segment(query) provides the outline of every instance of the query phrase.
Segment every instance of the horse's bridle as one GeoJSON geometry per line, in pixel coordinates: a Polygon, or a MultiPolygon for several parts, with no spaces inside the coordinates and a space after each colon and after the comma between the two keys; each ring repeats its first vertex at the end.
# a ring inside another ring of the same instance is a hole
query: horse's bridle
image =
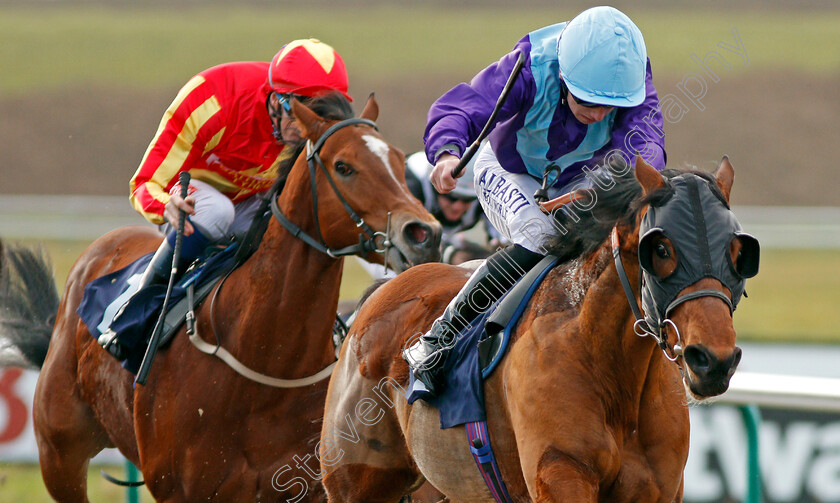
{"type": "MultiPolygon", "coordinates": [[[[315,223],[320,242],[316,240],[282,214],[277,204],[278,192],[283,189],[273,188],[267,196],[273,216],[293,235],[317,250],[334,258],[358,253],[363,254],[371,252],[386,254],[391,245],[390,236],[390,212],[385,233],[373,231],[353,209],[342,195],[323,163],[319,153],[325,142],[336,130],[353,125],[367,125],[379,130],[374,122],[363,118],[352,118],[339,122],[328,128],[314,144],[307,139],[307,161],[311,182],[315,223]],[[338,249],[329,248],[325,243],[321,233],[318,217],[318,202],[315,163],[322,169],[334,192],[356,225],[363,233],[358,244],[338,249]],[[375,240],[379,237],[383,238],[382,249],[378,248],[375,240]]],[[[266,385],[279,388],[296,388],[308,386],[328,378],[336,364],[332,363],[313,375],[297,379],[283,379],[267,376],[254,371],[243,364],[221,346],[221,339],[216,328],[213,314],[216,299],[225,281],[234,269],[230,269],[216,287],[210,305],[210,319],[212,332],[217,340],[215,345],[207,343],[199,336],[197,330],[188,333],[190,342],[203,353],[217,356],[236,372],[253,381],[266,385]]],[[[340,345],[336,344],[336,359],[340,345]]],[[[264,215],[264,210],[260,209],[257,214],[264,215]]],[[[274,186],[282,188],[282,183],[274,186]]]]}
{"type": "Polygon", "coordinates": [[[353,209],[342,195],[325,166],[319,154],[321,149],[328,138],[338,130],[351,125],[366,125],[378,130],[375,122],[361,118],[351,118],[336,123],[327,129],[314,144],[308,139],[306,144],[307,152],[306,157],[310,175],[315,226],[318,234],[318,240],[312,237],[291,221],[282,213],[277,204],[277,198],[273,194],[270,199],[270,207],[273,215],[283,227],[293,235],[317,250],[334,258],[356,254],[362,255],[372,252],[385,254],[391,245],[389,233],[390,229],[390,215],[386,233],[374,231],[353,209]],[[315,165],[321,168],[333,191],[355,224],[363,232],[359,236],[359,243],[339,249],[334,249],[327,246],[322,236],[318,214],[318,202],[316,172],[315,165]],[[383,239],[381,249],[376,242],[379,238],[383,239]]]}
{"type": "Polygon", "coordinates": [[[685,173],[666,180],[667,197],[658,203],[651,203],[648,210],[641,218],[639,230],[640,297],[645,313],[642,315],[621,261],[617,226],[612,229],[611,242],[616,267],[624,290],[636,319],[634,330],[638,336],[653,336],[669,360],[675,361],[683,352],[681,336],[677,326],[668,316],[685,301],[706,297],[712,297],[723,301],[732,315],[744,291],[746,279],[755,275],[758,270],[759,244],[755,238],[743,232],[728,203],[713,181],[705,180],[693,173],[685,173]],[[653,267],[651,256],[655,241],[660,236],[667,237],[681,258],[675,269],[665,276],[659,276],[653,267]],[[720,289],[705,288],[685,293],[685,289],[705,278],[715,279],[728,290],[729,295],[720,289]],[[736,238],[741,246],[737,259],[731,256],[730,248],[736,238]],[[669,346],[666,328],[669,324],[675,332],[677,340],[669,346]]]}
{"type": "Polygon", "coordinates": [[[683,348],[680,333],[675,323],[669,319],[665,319],[657,331],[653,330],[645,319],[640,309],[621,258],[619,236],[617,227],[613,227],[610,237],[611,241],[611,248],[619,278],[633,314],[636,319],[633,326],[634,332],[640,337],[652,336],[668,360],[675,361],[683,354],[683,348]],[[677,340],[673,345],[669,345],[667,333],[665,329],[665,325],[671,325],[677,335],[677,340]]]}

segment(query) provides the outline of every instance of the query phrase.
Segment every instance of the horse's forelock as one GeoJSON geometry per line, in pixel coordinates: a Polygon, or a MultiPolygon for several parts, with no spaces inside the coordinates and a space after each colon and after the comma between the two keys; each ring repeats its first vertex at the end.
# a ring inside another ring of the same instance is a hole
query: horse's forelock
{"type": "MultiPolygon", "coordinates": [[[[329,121],[338,121],[348,119],[354,117],[354,112],[350,103],[341,93],[334,92],[312,98],[304,102],[307,107],[319,116],[329,121]]],[[[281,162],[278,169],[278,179],[272,190],[278,193],[281,191],[287,177],[298,158],[304,149],[307,139],[304,138],[288,148],[292,148],[292,153],[281,162]]]]}

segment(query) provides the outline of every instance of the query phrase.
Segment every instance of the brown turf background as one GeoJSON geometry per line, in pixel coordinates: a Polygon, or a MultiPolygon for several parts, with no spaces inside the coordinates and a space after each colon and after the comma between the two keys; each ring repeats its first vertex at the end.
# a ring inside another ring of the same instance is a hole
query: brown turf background
{"type": "MultiPolygon", "coordinates": [[[[840,80],[835,76],[816,76],[753,72],[739,74],[722,74],[719,83],[709,82],[703,112],[689,104],[690,110],[677,124],[666,124],[666,145],[670,167],[689,164],[710,171],[723,154],[729,154],[737,173],[732,203],[739,205],[840,205],[835,161],[840,158],[840,142],[834,126],[840,114],[840,80]]],[[[161,115],[179,89],[175,87],[142,92],[107,88],[77,88],[51,93],[0,99],[0,194],[78,194],[127,195],[129,181],[158,125],[161,115]]],[[[354,107],[360,113],[366,94],[375,90],[381,109],[379,122],[382,133],[390,142],[408,153],[421,148],[426,111],[431,103],[458,80],[444,76],[426,77],[414,75],[388,81],[366,81],[360,78],[352,82],[351,91],[357,98],[354,107]]],[[[660,95],[678,93],[676,85],[681,76],[654,76],[660,95]]]]}

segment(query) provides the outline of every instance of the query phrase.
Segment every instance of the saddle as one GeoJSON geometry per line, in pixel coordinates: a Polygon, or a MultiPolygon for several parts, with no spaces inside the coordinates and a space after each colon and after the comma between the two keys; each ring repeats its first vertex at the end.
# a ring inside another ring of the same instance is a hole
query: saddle
{"type": "MultiPolygon", "coordinates": [[[[119,334],[119,342],[129,350],[129,356],[122,362],[122,366],[134,374],[138,371],[162,307],[168,285],[158,284],[151,285],[138,292],[135,282],[138,274],[142,274],[152,257],[151,253],[138,259],[124,268],[92,281],[85,288],[84,295],[77,312],[95,340],[109,327],[119,334]],[[111,325],[115,314],[125,305],[125,312],[111,325]],[[124,304],[136,293],[136,297],[128,305],[124,304]]],[[[188,268],[172,289],[168,310],[164,318],[158,348],[166,346],[187,320],[187,314],[193,312],[209,294],[219,279],[233,271],[257,250],[271,218],[270,201],[283,187],[280,182],[264,196],[246,235],[240,240],[233,240],[226,246],[212,245],[188,268]]]]}
{"type": "Polygon", "coordinates": [[[512,330],[525,308],[528,302],[549,271],[557,265],[558,258],[550,255],[543,259],[519,281],[512,288],[498,303],[486,320],[483,335],[478,342],[478,356],[483,379],[487,378],[502,359],[509,344],[512,330]]]}
{"type": "MultiPolygon", "coordinates": [[[[85,286],[84,295],[77,312],[95,340],[109,327],[119,334],[119,341],[130,351],[122,366],[134,374],[138,371],[152,332],[159,316],[168,285],[160,284],[150,285],[137,293],[136,280],[145,269],[152,257],[151,253],[141,257],[124,268],[96,279],[85,286]],[[125,312],[112,323],[115,313],[125,305],[125,312]],[[124,304],[133,296],[132,302],[124,304]]],[[[170,306],[165,316],[159,347],[167,345],[186,320],[186,314],[202,303],[221,277],[234,269],[237,242],[224,247],[215,246],[210,248],[190,266],[173,288],[170,299],[170,306]]]]}
{"type": "Polygon", "coordinates": [[[440,410],[441,429],[484,420],[486,416],[484,403],[483,380],[490,376],[503,358],[509,345],[512,332],[530,299],[549,271],[557,265],[559,258],[548,255],[517,282],[503,297],[466,327],[450,350],[443,369],[447,385],[437,397],[431,397],[423,388],[415,389],[415,377],[410,373],[406,397],[409,404],[421,398],[440,410]]]}

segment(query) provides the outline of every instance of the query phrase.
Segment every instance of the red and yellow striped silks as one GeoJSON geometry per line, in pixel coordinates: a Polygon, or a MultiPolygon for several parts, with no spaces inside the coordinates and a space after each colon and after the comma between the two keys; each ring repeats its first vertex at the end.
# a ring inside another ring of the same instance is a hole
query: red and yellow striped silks
{"type": "Polygon", "coordinates": [[[204,181],[237,202],[269,188],[277,177],[279,164],[291,150],[276,142],[272,135],[272,125],[266,109],[268,62],[236,62],[213,67],[197,75],[185,84],[164,114],[158,129],[130,183],[131,194],[130,199],[134,208],[150,221],[157,224],[163,223],[163,209],[169,198],[168,191],[177,181],[179,171],[189,171],[193,179],[204,181]]]}

